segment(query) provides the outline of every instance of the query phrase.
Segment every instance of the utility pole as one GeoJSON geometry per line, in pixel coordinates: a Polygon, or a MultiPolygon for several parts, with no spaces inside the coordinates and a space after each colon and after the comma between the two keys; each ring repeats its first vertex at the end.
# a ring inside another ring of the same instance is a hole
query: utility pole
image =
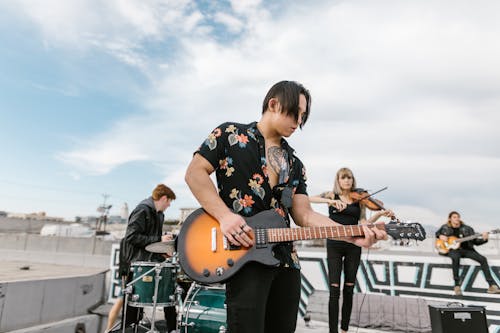
{"type": "Polygon", "coordinates": [[[102,194],[103,198],[103,204],[97,208],[97,211],[101,213],[101,215],[98,220],[97,222],[96,229],[96,233],[97,235],[108,234],[105,230],[107,221],[108,214],[109,216],[109,211],[112,206],[113,205],[108,205],[106,204],[107,198],[111,195],[103,193],[105,194],[102,194]],[[101,226],[102,228],[104,230],[101,230],[101,226]]]}

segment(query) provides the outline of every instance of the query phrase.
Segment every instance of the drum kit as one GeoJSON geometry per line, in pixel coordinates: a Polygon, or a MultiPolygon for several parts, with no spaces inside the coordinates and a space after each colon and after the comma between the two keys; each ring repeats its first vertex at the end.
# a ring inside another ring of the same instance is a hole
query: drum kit
{"type": "MultiPolygon", "coordinates": [[[[226,317],[225,290],[224,285],[204,285],[192,281],[184,274],[178,262],[174,241],[151,243],[145,250],[154,253],[166,254],[167,258],[164,262],[150,262],[140,261],[131,263],[132,280],[126,284],[124,291],[124,307],[122,323],[128,323],[126,316],[128,306],[140,308],[152,307],[151,325],[147,333],[159,333],[156,327],[156,308],[174,306],[177,311],[176,325],[178,333],[227,333],[226,317]],[[186,293],[186,298],[182,296],[186,293]]],[[[125,332],[126,325],[121,325],[123,333],[125,332]]],[[[138,329],[136,324],[135,331],[138,329]]]]}

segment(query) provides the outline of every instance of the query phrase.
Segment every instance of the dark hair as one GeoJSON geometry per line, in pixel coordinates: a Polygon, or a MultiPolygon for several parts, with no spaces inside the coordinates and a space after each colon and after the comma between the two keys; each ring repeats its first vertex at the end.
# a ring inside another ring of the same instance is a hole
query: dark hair
{"type": "MultiPolygon", "coordinates": [[[[451,225],[451,219],[452,215],[458,215],[459,218],[461,217],[459,213],[456,211],[452,211],[448,214],[448,218],[447,223],[450,227],[451,225]]],[[[460,223],[463,224],[464,222],[460,219],[460,223]]]]}
{"type": "Polygon", "coordinates": [[[268,107],[269,102],[271,98],[277,98],[282,106],[283,110],[286,114],[294,117],[296,121],[298,121],[299,111],[299,97],[302,93],[306,99],[306,109],[301,122],[300,129],[306,122],[310,113],[311,97],[309,91],[300,83],[293,81],[280,81],[272,86],[265,97],[263,102],[262,113],[265,113],[268,107]]]}
{"type": "Polygon", "coordinates": [[[166,196],[168,199],[175,200],[176,198],[175,194],[170,188],[163,184],[158,184],[155,188],[152,193],[153,200],[159,200],[162,196],[166,196]]]}

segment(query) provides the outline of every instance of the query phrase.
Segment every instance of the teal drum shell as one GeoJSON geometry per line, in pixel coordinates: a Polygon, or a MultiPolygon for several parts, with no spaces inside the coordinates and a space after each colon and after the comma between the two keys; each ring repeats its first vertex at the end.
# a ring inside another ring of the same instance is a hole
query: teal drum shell
{"type": "Polygon", "coordinates": [[[190,289],[186,299],[180,325],[181,329],[180,332],[189,333],[222,333],[227,332],[227,324],[226,320],[227,316],[225,302],[225,288],[222,286],[205,286],[197,284],[193,284],[190,289]]]}
{"type": "MultiPolygon", "coordinates": [[[[159,276],[157,303],[157,307],[162,307],[175,305],[175,290],[176,284],[177,266],[170,263],[161,263],[162,266],[159,276]]],[[[128,304],[132,306],[138,307],[153,306],[154,301],[153,300],[155,285],[155,280],[156,270],[152,270],[134,283],[132,295],[128,304]]],[[[133,262],[130,269],[133,271],[133,281],[160,263],[150,262],[133,262]]]]}

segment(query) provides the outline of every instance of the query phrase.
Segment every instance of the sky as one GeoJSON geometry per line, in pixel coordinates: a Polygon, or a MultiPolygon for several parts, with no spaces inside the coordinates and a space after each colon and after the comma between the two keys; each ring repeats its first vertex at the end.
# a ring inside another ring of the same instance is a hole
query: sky
{"type": "MultiPolygon", "coordinates": [[[[353,170],[359,186],[373,192],[385,186],[389,188],[376,196],[401,219],[439,226],[453,209],[460,212],[464,221],[481,231],[498,227],[500,175],[500,42],[500,1],[446,1],[442,0],[388,1],[351,0],[347,1],[270,1],[248,0],[216,1],[160,0],[59,0],[34,1],[0,1],[0,211],[27,213],[44,211],[49,215],[72,219],[76,216],[98,215],[96,208],[105,202],[113,205],[110,213],[117,216],[125,202],[131,211],[159,182],[169,185],[179,197],[166,212],[166,218],[178,218],[180,208],[199,206],[184,182],[184,174],[192,155],[213,128],[225,121],[247,123],[260,119],[262,101],[268,89],[280,80],[295,80],[305,85],[312,94],[312,109],[307,125],[288,139],[307,168],[309,195],[332,189],[336,170],[345,166],[353,170]]],[[[319,211],[326,211],[323,206],[313,206],[319,211]]]]}

